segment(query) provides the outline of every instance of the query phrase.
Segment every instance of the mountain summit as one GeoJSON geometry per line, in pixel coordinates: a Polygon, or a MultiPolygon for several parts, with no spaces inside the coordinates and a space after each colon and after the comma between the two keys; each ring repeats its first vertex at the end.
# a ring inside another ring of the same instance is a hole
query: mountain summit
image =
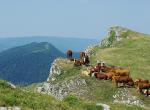
{"type": "Polygon", "coordinates": [[[108,31],[106,38],[104,38],[101,42],[101,46],[106,47],[110,46],[114,46],[116,42],[120,41],[124,39],[136,39],[141,37],[142,36],[144,35],[141,33],[136,32],[130,29],[119,26],[113,26],[109,28],[108,31]]]}

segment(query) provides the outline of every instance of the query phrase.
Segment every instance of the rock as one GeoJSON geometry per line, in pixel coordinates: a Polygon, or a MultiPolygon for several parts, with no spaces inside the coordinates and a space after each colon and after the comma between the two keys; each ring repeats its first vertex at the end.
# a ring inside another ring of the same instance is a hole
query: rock
{"type": "Polygon", "coordinates": [[[125,88],[122,89],[122,87],[120,90],[116,91],[116,92],[113,96],[115,104],[116,103],[122,103],[134,105],[141,106],[143,106],[143,102],[135,96],[134,96],[129,92],[130,91],[125,88]]]}
{"type": "Polygon", "coordinates": [[[110,110],[110,106],[106,104],[98,103],[97,102],[96,106],[102,106],[103,108],[103,110],[110,110]]]}
{"type": "Polygon", "coordinates": [[[50,95],[54,96],[56,99],[62,100],[63,98],[71,93],[74,93],[78,96],[82,95],[87,91],[85,91],[79,88],[84,87],[88,86],[87,85],[85,80],[80,78],[81,77],[76,77],[76,78],[68,80],[66,80],[62,82],[59,83],[59,82],[55,84],[50,83],[46,82],[40,87],[37,88],[37,92],[50,95]]]}
{"type": "MultiPolygon", "coordinates": [[[[116,42],[120,41],[120,39],[121,41],[123,37],[122,38],[122,34],[128,32],[129,29],[118,26],[113,26],[109,28],[108,33],[106,38],[102,40],[100,44],[102,47],[106,47],[109,46],[114,47],[116,42]],[[113,32],[113,37],[112,35],[113,32]]],[[[125,37],[128,39],[129,39],[129,36],[123,36],[125,37]]]]}
{"type": "Polygon", "coordinates": [[[48,83],[49,81],[53,81],[57,78],[53,77],[56,75],[60,75],[62,72],[61,68],[56,62],[60,60],[58,57],[57,59],[55,59],[53,63],[52,63],[50,68],[49,77],[47,79],[48,83]]]}
{"type": "Polygon", "coordinates": [[[21,110],[21,108],[19,107],[0,107],[0,110],[21,110]]]}
{"type": "Polygon", "coordinates": [[[90,57],[92,54],[93,56],[94,51],[93,50],[95,47],[99,45],[100,44],[95,44],[88,46],[85,50],[84,52],[90,57]]]}
{"type": "Polygon", "coordinates": [[[13,89],[16,89],[16,86],[13,84],[9,82],[6,83],[13,89]]]}

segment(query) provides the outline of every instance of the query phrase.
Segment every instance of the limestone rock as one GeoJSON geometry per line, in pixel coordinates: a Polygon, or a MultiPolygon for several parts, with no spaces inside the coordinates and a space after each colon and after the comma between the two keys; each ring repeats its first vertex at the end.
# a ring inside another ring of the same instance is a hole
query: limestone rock
{"type": "Polygon", "coordinates": [[[50,83],[46,82],[40,87],[37,88],[37,91],[41,93],[51,95],[55,97],[57,99],[62,100],[63,98],[71,93],[73,93],[77,95],[78,96],[79,96],[85,93],[87,91],[85,91],[79,88],[83,87],[87,87],[85,86],[87,85],[85,79],[81,79],[80,77],[76,77],[76,78],[68,80],[66,80],[62,82],[59,83],[59,82],[55,84],[50,83]]]}
{"type": "Polygon", "coordinates": [[[21,108],[19,107],[0,107],[0,110],[21,110],[21,108]]]}
{"type": "Polygon", "coordinates": [[[134,96],[125,88],[121,88],[120,90],[116,91],[117,92],[113,95],[114,101],[115,102],[120,103],[131,104],[132,105],[143,106],[143,102],[135,96],[134,96]]]}
{"type": "Polygon", "coordinates": [[[90,56],[94,54],[94,53],[93,49],[97,46],[99,45],[97,44],[92,44],[94,45],[89,45],[85,50],[84,52],[90,57],[90,56]]]}
{"type": "Polygon", "coordinates": [[[60,67],[56,62],[61,59],[58,58],[56,59],[55,59],[53,63],[52,63],[50,68],[49,77],[48,76],[47,81],[51,81],[49,80],[54,81],[55,79],[54,75],[55,77],[55,75],[59,75],[63,72],[62,71],[60,67]]]}
{"type": "MultiPolygon", "coordinates": [[[[109,28],[108,33],[106,38],[101,41],[100,45],[104,47],[110,46],[114,46],[114,43],[119,41],[122,40],[122,34],[128,32],[129,29],[118,26],[113,26],[109,28]],[[112,34],[113,32],[114,35],[112,36],[112,34]],[[112,37],[113,37],[114,38],[110,38],[112,37]]],[[[126,36],[127,39],[130,37],[126,36]]]]}

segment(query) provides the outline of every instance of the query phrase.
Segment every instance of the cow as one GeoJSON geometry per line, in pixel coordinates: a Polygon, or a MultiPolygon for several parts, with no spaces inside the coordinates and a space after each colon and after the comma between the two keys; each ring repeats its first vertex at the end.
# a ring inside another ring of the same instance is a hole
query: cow
{"type": "Polygon", "coordinates": [[[134,82],[132,78],[129,77],[128,80],[127,84],[129,87],[133,87],[134,86],[134,82]]]}
{"type": "MultiPolygon", "coordinates": [[[[150,88],[150,84],[148,83],[138,82],[137,85],[137,89],[141,94],[142,92],[142,90],[145,89],[148,91],[150,88]]],[[[148,94],[147,95],[148,97],[148,94]]]]}
{"type": "Polygon", "coordinates": [[[70,59],[71,59],[73,54],[72,50],[68,50],[67,53],[67,58],[70,59]]]}
{"type": "Polygon", "coordinates": [[[134,87],[134,82],[130,81],[126,83],[128,84],[127,85],[130,87],[134,87]]]}
{"type": "Polygon", "coordinates": [[[143,80],[139,78],[140,79],[136,79],[134,83],[136,86],[137,86],[139,82],[144,83],[149,83],[149,80],[143,80]]]}
{"type": "Polygon", "coordinates": [[[109,72],[105,73],[107,77],[107,78],[112,80],[112,78],[114,74],[113,72],[109,72]]]}
{"type": "Polygon", "coordinates": [[[107,80],[107,75],[100,73],[96,73],[94,74],[96,78],[101,79],[103,79],[107,80]]]}
{"type": "Polygon", "coordinates": [[[131,72],[127,69],[121,68],[117,68],[119,69],[115,69],[115,73],[129,73],[131,72]]]}
{"type": "Polygon", "coordinates": [[[94,66],[96,67],[92,67],[90,70],[90,76],[93,76],[94,73],[96,73],[100,72],[100,67],[98,66],[94,66]]]}
{"type": "Polygon", "coordinates": [[[128,76],[128,78],[130,74],[129,70],[125,69],[115,69],[114,72],[115,74],[113,75],[118,76],[128,76]]]}
{"type": "Polygon", "coordinates": [[[84,65],[89,66],[90,60],[89,61],[89,57],[90,56],[86,55],[85,56],[83,59],[83,61],[84,65]]]}
{"type": "Polygon", "coordinates": [[[118,88],[118,84],[121,83],[123,83],[124,88],[126,83],[127,84],[129,81],[129,77],[127,76],[113,76],[112,78],[118,88]]]}
{"type": "Polygon", "coordinates": [[[83,62],[79,59],[75,59],[74,62],[74,66],[82,66],[83,62]]]}
{"type": "Polygon", "coordinates": [[[80,59],[83,59],[85,56],[86,55],[85,52],[80,52],[80,59]]]}

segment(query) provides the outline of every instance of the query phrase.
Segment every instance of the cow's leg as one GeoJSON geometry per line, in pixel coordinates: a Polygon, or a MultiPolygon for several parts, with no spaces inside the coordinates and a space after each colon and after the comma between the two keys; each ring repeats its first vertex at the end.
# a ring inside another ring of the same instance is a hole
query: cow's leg
{"type": "Polygon", "coordinates": [[[142,93],[142,89],[139,89],[139,92],[142,93]]]}
{"type": "Polygon", "coordinates": [[[116,87],[118,87],[118,83],[116,81],[115,84],[116,82],[116,87]]]}
{"type": "Polygon", "coordinates": [[[123,82],[123,87],[125,87],[125,82],[123,82]]]}
{"type": "Polygon", "coordinates": [[[147,96],[149,96],[148,91],[149,93],[149,89],[148,88],[146,92],[147,96]]]}

